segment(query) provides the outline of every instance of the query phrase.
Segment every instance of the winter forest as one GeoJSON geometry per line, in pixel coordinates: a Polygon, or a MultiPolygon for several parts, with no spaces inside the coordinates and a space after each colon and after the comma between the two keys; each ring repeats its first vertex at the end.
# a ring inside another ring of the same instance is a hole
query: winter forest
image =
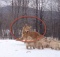
{"type": "Polygon", "coordinates": [[[0,0],[0,57],[60,57],[60,0],[0,0]]]}
{"type": "MultiPolygon", "coordinates": [[[[20,17],[21,16],[36,16],[45,22],[46,26],[46,32],[45,36],[48,37],[52,37],[60,39],[60,0],[0,0],[0,38],[5,39],[3,38],[8,38],[12,39],[13,38],[10,33],[10,27],[11,21],[12,23],[15,19],[16,18],[20,17]]],[[[24,24],[28,24],[31,25],[33,30],[35,30],[40,33],[43,34],[44,30],[44,26],[43,26],[42,22],[41,22],[35,18],[34,19],[32,18],[23,18],[21,19],[20,19],[16,22],[15,23],[13,26],[13,30],[12,28],[14,34],[16,37],[20,37],[22,28],[24,25],[24,24]]]]}

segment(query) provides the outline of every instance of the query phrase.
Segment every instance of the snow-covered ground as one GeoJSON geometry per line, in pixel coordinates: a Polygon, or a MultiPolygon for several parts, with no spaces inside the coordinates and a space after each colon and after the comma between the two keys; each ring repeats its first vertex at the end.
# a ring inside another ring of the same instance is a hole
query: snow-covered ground
{"type": "Polygon", "coordinates": [[[45,49],[41,50],[43,49],[39,49],[27,50],[24,43],[19,41],[13,40],[0,40],[0,57],[60,57],[60,51],[58,50],[45,49]]]}

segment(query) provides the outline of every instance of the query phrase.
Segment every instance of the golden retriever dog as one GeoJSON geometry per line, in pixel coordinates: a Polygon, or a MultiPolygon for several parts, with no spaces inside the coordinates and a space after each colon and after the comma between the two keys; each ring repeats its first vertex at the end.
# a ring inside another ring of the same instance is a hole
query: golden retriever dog
{"type": "Polygon", "coordinates": [[[23,37],[27,38],[28,36],[32,37],[36,42],[37,38],[41,38],[43,36],[41,34],[37,32],[31,31],[31,26],[25,25],[22,30],[22,37],[25,38],[23,37]]]}
{"type": "Polygon", "coordinates": [[[15,40],[20,41],[26,42],[24,41],[26,40],[28,36],[27,36],[26,32],[31,30],[31,26],[28,26],[26,23],[25,25],[22,29],[22,33],[21,37],[15,39],[15,40]]]}
{"type": "Polygon", "coordinates": [[[31,30],[31,26],[30,26],[26,24],[25,25],[22,29],[22,36],[27,36],[23,34],[26,34],[26,32],[31,30]]]}
{"type": "Polygon", "coordinates": [[[22,36],[20,36],[24,39],[27,39],[28,35],[27,36],[27,31],[30,31],[31,30],[31,26],[28,26],[26,23],[25,25],[22,29],[22,36]]]}

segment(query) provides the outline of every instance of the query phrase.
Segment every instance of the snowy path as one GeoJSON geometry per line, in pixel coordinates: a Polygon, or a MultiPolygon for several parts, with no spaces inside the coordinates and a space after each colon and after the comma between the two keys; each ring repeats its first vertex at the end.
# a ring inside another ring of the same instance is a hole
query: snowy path
{"type": "Polygon", "coordinates": [[[56,50],[58,51],[49,49],[37,50],[39,49],[28,50],[25,48],[25,44],[21,42],[13,40],[0,40],[0,57],[60,57],[60,51],[56,50]]]}

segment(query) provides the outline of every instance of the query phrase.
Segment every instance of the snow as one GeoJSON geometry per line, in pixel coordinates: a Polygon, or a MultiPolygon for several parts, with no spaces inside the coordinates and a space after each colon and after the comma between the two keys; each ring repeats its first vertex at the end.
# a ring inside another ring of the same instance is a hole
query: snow
{"type": "Polygon", "coordinates": [[[60,57],[60,51],[58,50],[46,49],[47,48],[43,49],[37,49],[27,50],[25,46],[25,43],[18,41],[14,40],[10,40],[6,39],[8,40],[0,40],[0,57],[60,57]]]}

